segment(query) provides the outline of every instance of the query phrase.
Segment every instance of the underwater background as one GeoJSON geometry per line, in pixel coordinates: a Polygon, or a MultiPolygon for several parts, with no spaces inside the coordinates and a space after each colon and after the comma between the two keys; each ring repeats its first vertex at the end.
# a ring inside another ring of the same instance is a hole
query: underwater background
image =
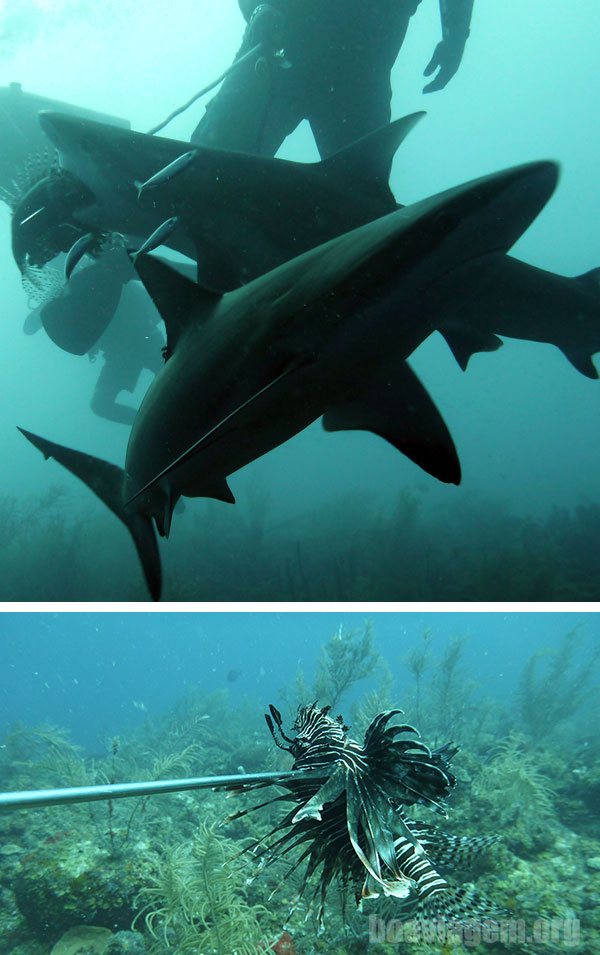
{"type": "Polygon", "coordinates": [[[535,946],[470,936],[423,943],[374,932],[373,925],[398,925],[399,900],[368,900],[357,913],[350,894],[329,888],[322,930],[310,903],[312,882],[299,900],[303,867],[286,876],[299,851],[263,867],[252,855],[238,855],[252,840],[261,839],[284,813],[276,804],[227,822],[227,816],[266,799],[267,793],[191,792],[80,805],[0,812],[0,953],[8,955],[100,955],[192,953],[199,955],[316,955],[371,955],[477,952],[600,952],[600,752],[597,733],[600,645],[597,617],[571,613],[353,613],[342,610],[330,613],[4,613],[0,619],[3,675],[0,685],[0,792],[290,769],[292,758],[274,747],[262,715],[274,703],[289,733],[299,704],[328,704],[348,722],[350,737],[359,740],[375,715],[398,706],[432,749],[452,741],[461,748],[451,764],[458,781],[447,802],[447,820],[424,807],[412,811],[453,837],[479,839],[484,852],[451,870],[451,881],[489,897],[534,937],[535,946]]]}
{"type": "MultiPolygon", "coordinates": [[[[363,433],[325,433],[319,423],[232,477],[235,508],[213,501],[189,501],[164,552],[165,598],[173,600],[595,599],[599,598],[600,450],[597,434],[600,387],[582,376],[551,346],[507,340],[500,352],[475,356],[464,375],[437,333],[411,359],[450,427],[461,458],[464,480],[459,488],[438,485],[380,439],[363,433]]],[[[558,159],[563,172],[557,193],[514,250],[527,262],[571,276],[600,265],[597,98],[596,67],[600,11],[597,0],[476,2],[463,66],[444,92],[422,96],[423,70],[439,37],[439,13],[435,0],[423,0],[393,72],[393,117],[426,108],[428,116],[399,151],[390,180],[398,201],[409,202],[480,175],[532,159],[558,159]]],[[[124,531],[86,489],[52,463],[47,465],[16,431],[16,425],[122,464],[128,429],[94,417],[89,406],[98,367],[61,351],[41,334],[29,338],[21,331],[28,307],[10,251],[8,208],[0,205],[0,293],[3,304],[1,438],[6,466],[0,475],[0,598],[6,600],[145,599],[145,593],[134,551],[124,531]]],[[[67,0],[0,1],[0,87],[19,81],[25,90],[124,117],[137,129],[147,130],[223,71],[239,46],[243,25],[235,0],[175,0],[167,6],[132,0],[98,3],[67,0]]],[[[280,155],[305,162],[318,158],[309,130],[303,126],[285,144],[280,155]]],[[[205,108],[202,101],[168,127],[167,135],[187,139],[205,108]]],[[[144,378],[133,399],[139,402],[150,378],[144,378]]]]}

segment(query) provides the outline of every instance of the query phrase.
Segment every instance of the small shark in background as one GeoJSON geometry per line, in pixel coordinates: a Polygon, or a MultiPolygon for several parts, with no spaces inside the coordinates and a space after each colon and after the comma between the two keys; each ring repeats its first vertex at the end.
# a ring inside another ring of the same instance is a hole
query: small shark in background
{"type": "Polygon", "coordinates": [[[132,427],[124,469],[25,431],[24,435],[48,458],[53,457],[87,484],[127,526],[134,540],[152,597],[159,599],[161,588],[161,568],[154,527],[168,537],[173,510],[180,496],[204,496],[234,503],[227,477],[298,433],[322,415],[326,430],[367,429],[383,437],[440,481],[459,484],[460,466],[452,438],[433,401],[405,360],[439,325],[440,315],[477,291],[463,281],[484,257],[505,253],[529,226],[555,190],[558,168],[551,162],[538,162],[490,175],[378,218],[301,255],[234,291],[221,294],[194,284],[161,260],[143,254],[136,259],[136,269],[167,326],[167,361],[150,386],[132,427]]]}
{"type": "MultiPolygon", "coordinates": [[[[388,171],[396,151],[425,113],[415,113],[378,130],[326,160],[314,163],[300,163],[211,149],[47,110],[39,114],[41,127],[60,153],[62,166],[78,177],[95,200],[76,213],[83,227],[94,230],[112,229],[141,241],[170,218],[177,217],[181,225],[166,239],[165,245],[197,261],[199,283],[222,292],[232,290],[264,274],[301,253],[399,208],[389,187],[388,171]],[[140,183],[145,187],[138,202],[140,183]]],[[[464,371],[473,352],[497,350],[503,336],[555,344],[578,371],[590,378],[598,378],[591,356],[600,350],[600,268],[572,279],[533,267],[503,253],[493,253],[477,261],[476,274],[456,274],[456,284],[467,283],[474,294],[446,302],[446,312],[438,327],[464,371]]]]}

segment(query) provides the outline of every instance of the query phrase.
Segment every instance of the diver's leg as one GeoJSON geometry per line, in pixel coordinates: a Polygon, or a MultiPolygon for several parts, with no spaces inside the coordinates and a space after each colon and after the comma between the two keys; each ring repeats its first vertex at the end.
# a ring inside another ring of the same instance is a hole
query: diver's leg
{"type": "Polygon", "coordinates": [[[326,158],[378,128],[388,124],[391,118],[391,86],[388,78],[375,81],[370,77],[365,77],[363,81],[354,77],[350,78],[340,73],[313,101],[308,117],[321,159],[326,158]]]}
{"type": "MultiPolygon", "coordinates": [[[[119,367],[105,357],[105,363],[100,372],[90,404],[93,413],[108,420],[128,425],[132,425],[137,412],[134,407],[117,401],[117,397],[122,390],[134,390],[129,388],[130,381],[123,381],[119,373],[119,367]]],[[[137,373],[136,380],[139,376],[140,368],[137,373]]]]}
{"type": "MultiPolygon", "coordinates": [[[[207,105],[205,114],[191,136],[191,141],[196,144],[214,148],[247,152],[255,151],[256,130],[264,114],[270,93],[270,80],[266,72],[256,68],[260,58],[258,54],[241,65],[225,79],[216,95],[207,105]]],[[[243,45],[238,56],[245,54],[249,50],[243,45]]]]}
{"type": "Polygon", "coordinates": [[[216,96],[208,104],[205,115],[190,138],[192,142],[214,148],[238,151],[266,156],[274,156],[283,141],[296,127],[303,117],[297,103],[295,80],[291,70],[284,70],[272,60],[267,60],[257,56],[242,64],[239,69],[226,78],[216,96]]]}
{"type": "Polygon", "coordinates": [[[328,62],[323,64],[321,69],[313,68],[306,93],[310,107],[307,114],[321,157],[325,158],[390,122],[392,93],[390,77],[392,68],[405,39],[410,19],[416,5],[397,3],[385,18],[373,18],[363,36],[357,37],[351,27],[337,42],[344,41],[344,45],[331,50],[328,62]]]}

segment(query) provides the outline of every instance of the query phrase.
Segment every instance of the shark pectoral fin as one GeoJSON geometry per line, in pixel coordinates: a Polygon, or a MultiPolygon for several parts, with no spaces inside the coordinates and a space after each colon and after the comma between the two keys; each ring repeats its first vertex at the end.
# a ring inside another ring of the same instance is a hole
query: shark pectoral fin
{"type": "Polygon", "coordinates": [[[158,258],[147,254],[137,255],[135,262],[135,268],[145,288],[152,299],[165,323],[167,336],[167,353],[171,354],[175,348],[180,337],[190,320],[196,322],[208,317],[220,301],[221,295],[198,285],[184,276],[175,268],[158,258]]]}
{"type": "Polygon", "coordinates": [[[406,362],[398,362],[362,383],[355,393],[328,408],[322,420],[325,430],[369,430],[385,439],[424,470],[444,483],[459,484],[461,479],[460,462],[450,433],[438,410],[421,382],[406,362]]]}
{"type": "Polygon", "coordinates": [[[465,371],[473,354],[479,352],[492,352],[503,346],[503,340],[493,333],[471,328],[465,325],[454,323],[448,323],[439,326],[439,330],[446,341],[461,369],[465,371]]]}
{"type": "Polygon", "coordinates": [[[103,460],[47,440],[22,428],[17,429],[43,454],[46,459],[53,458],[88,486],[125,525],[130,532],[140,559],[147,585],[154,600],[159,599],[161,590],[161,564],[155,532],[150,517],[140,512],[128,512],[123,503],[124,472],[118,467],[103,460]]]}
{"type": "Polygon", "coordinates": [[[361,139],[324,160],[319,165],[323,172],[331,176],[334,181],[350,183],[358,181],[368,186],[370,192],[375,187],[383,188],[388,196],[393,199],[388,183],[392,162],[396,151],[425,113],[421,111],[397,120],[365,136],[361,139]]]}

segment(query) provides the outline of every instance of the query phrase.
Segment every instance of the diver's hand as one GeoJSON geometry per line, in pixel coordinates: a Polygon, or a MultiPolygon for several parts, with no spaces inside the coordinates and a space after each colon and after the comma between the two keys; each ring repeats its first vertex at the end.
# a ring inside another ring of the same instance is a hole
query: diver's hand
{"type": "Polygon", "coordinates": [[[280,12],[268,3],[262,3],[255,8],[249,22],[246,33],[246,39],[250,47],[262,43],[272,50],[277,50],[282,44],[284,17],[280,12]]]}
{"type": "Polygon", "coordinates": [[[438,43],[431,59],[424,71],[424,76],[431,76],[435,70],[440,70],[432,81],[424,87],[423,93],[438,91],[444,88],[456,73],[460,65],[463,55],[467,37],[451,40],[447,38],[438,43]]]}

